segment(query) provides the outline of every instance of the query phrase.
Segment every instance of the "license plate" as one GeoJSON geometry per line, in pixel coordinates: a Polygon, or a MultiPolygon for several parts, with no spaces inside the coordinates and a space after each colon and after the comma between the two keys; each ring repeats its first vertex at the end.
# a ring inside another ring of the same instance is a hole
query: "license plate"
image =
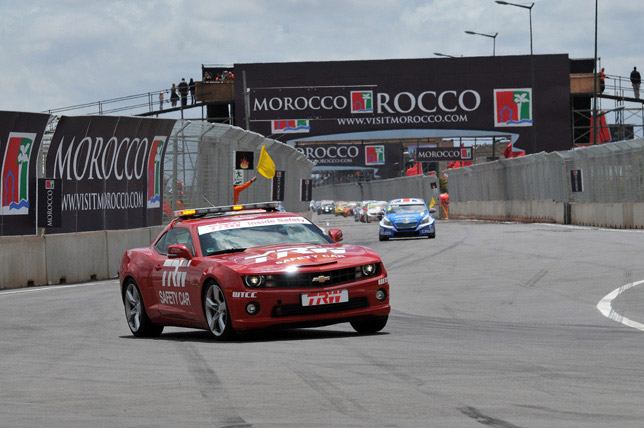
{"type": "Polygon", "coordinates": [[[301,295],[301,300],[302,306],[315,306],[339,303],[348,302],[349,298],[348,290],[335,290],[333,291],[323,292],[309,293],[301,295]]]}

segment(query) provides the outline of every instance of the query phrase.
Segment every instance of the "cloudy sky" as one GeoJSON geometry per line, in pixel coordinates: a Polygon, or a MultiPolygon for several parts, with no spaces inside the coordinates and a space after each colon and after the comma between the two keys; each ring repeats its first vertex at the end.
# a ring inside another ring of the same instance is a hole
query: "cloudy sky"
{"type": "MultiPolygon", "coordinates": [[[[520,55],[529,53],[529,15],[527,9],[498,5],[492,0],[163,0],[156,1],[64,0],[0,0],[0,110],[39,111],[164,89],[181,79],[199,78],[202,64],[231,64],[245,62],[312,61],[435,57],[434,52],[457,56],[486,56],[492,54],[492,39],[464,34],[465,29],[485,33],[499,33],[496,42],[496,55],[520,55]]],[[[535,54],[567,53],[573,58],[588,58],[594,56],[594,0],[536,0],[532,12],[535,54]]],[[[599,55],[608,74],[627,76],[635,65],[644,68],[644,48],[640,29],[644,8],[643,0],[599,0],[599,55]]]]}

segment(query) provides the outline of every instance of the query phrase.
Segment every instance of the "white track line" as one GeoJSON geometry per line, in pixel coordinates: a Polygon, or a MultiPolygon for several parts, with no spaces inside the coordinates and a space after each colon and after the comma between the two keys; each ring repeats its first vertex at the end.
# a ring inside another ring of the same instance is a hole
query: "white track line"
{"type": "Polygon", "coordinates": [[[37,292],[59,290],[64,289],[81,287],[93,285],[99,285],[107,283],[109,281],[99,281],[97,282],[85,283],[69,285],[59,285],[45,286],[36,288],[22,289],[16,290],[0,291],[0,296],[18,294],[29,293],[33,293],[37,292]]]}
{"type": "Polygon", "coordinates": [[[636,282],[629,283],[614,290],[599,301],[596,308],[606,317],[622,324],[639,330],[644,332],[644,324],[631,320],[619,314],[613,310],[611,303],[622,293],[627,290],[643,283],[644,283],[644,280],[636,282]]]}

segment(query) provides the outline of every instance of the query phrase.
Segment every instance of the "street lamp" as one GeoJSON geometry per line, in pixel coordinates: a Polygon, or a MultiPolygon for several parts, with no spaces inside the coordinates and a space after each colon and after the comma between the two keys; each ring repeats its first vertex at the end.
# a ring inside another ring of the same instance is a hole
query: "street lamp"
{"type": "Polygon", "coordinates": [[[434,55],[439,56],[451,58],[459,58],[455,56],[454,56],[441,53],[438,52],[434,52],[434,55]]]}
{"type": "Polygon", "coordinates": [[[493,56],[495,56],[495,40],[498,34],[498,32],[493,35],[489,34],[474,32],[475,31],[466,30],[465,33],[467,34],[474,35],[478,35],[488,37],[493,39],[493,56]]]}
{"type": "Polygon", "coordinates": [[[532,99],[533,112],[532,135],[532,152],[536,154],[537,146],[536,141],[537,137],[536,124],[537,126],[536,115],[536,104],[534,100],[535,94],[534,71],[533,41],[532,30],[532,9],[535,3],[528,4],[522,4],[509,2],[502,0],[495,0],[497,4],[514,6],[529,10],[530,36],[530,73],[531,77],[532,99]]]}
{"type": "Polygon", "coordinates": [[[509,5],[527,9],[529,10],[530,28],[530,50],[531,56],[533,53],[532,30],[532,20],[531,15],[532,7],[534,6],[534,2],[529,5],[514,3],[509,2],[501,0],[496,0],[496,3],[503,5],[509,5]]]}

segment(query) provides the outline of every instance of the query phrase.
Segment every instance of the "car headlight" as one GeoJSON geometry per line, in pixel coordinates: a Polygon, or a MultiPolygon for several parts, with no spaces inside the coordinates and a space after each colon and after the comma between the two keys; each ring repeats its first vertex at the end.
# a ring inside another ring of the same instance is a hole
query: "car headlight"
{"type": "Polygon", "coordinates": [[[423,225],[426,225],[430,223],[430,216],[427,216],[423,218],[420,223],[421,227],[423,225]]]}
{"type": "Polygon", "coordinates": [[[260,287],[265,281],[265,277],[262,275],[250,275],[248,276],[244,276],[244,282],[247,287],[254,288],[260,287]]]}
{"type": "Polygon", "coordinates": [[[362,272],[364,275],[365,276],[370,276],[376,273],[376,266],[377,265],[373,264],[362,265],[362,272]]]}
{"type": "Polygon", "coordinates": [[[383,225],[387,226],[391,226],[393,225],[391,221],[387,218],[385,216],[382,221],[383,223],[383,225]]]}
{"type": "Polygon", "coordinates": [[[371,276],[375,274],[377,270],[377,265],[375,264],[369,264],[367,265],[359,266],[355,267],[355,279],[359,279],[364,277],[371,276]]]}

